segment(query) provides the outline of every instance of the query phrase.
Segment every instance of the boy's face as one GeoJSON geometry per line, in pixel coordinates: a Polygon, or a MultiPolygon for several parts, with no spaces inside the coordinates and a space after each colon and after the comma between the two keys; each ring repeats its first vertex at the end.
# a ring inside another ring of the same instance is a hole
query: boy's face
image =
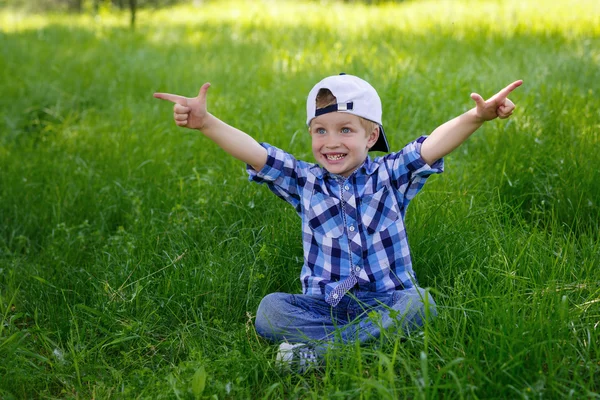
{"type": "Polygon", "coordinates": [[[362,165],[366,158],[369,150],[377,141],[379,134],[379,129],[367,133],[361,123],[360,118],[354,115],[342,112],[331,112],[312,119],[309,130],[312,138],[312,151],[317,162],[329,172],[347,177],[355,170],[362,165]]]}

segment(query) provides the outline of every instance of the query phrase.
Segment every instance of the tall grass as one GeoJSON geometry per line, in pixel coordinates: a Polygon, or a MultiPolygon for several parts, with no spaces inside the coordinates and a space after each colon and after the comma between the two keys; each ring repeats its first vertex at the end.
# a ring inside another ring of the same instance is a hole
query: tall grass
{"type": "Polygon", "coordinates": [[[328,2],[220,2],[141,13],[137,30],[129,30],[127,15],[103,14],[95,17],[56,15],[29,16],[5,10],[0,15],[0,398],[405,398],[596,398],[600,389],[599,323],[600,315],[599,167],[600,163],[600,7],[596,1],[460,1],[418,1],[369,7],[328,2]],[[273,291],[298,292],[302,255],[299,221],[292,210],[262,187],[247,183],[244,167],[197,133],[175,128],[169,106],[151,98],[155,90],[194,96],[202,83],[210,80],[209,109],[216,115],[256,137],[310,160],[310,145],[304,122],[304,98],[317,79],[343,71],[361,76],[377,87],[384,104],[384,122],[392,147],[397,148],[472,106],[469,95],[473,90],[487,97],[517,78],[526,82],[511,96],[519,108],[509,121],[489,123],[446,160],[446,173],[432,178],[407,213],[409,236],[419,282],[433,292],[441,313],[421,334],[405,338],[390,332],[383,341],[362,348],[352,345],[330,354],[324,371],[299,377],[274,369],[274,347],[257,338],[252,319],[262,296],[273,291]]]}

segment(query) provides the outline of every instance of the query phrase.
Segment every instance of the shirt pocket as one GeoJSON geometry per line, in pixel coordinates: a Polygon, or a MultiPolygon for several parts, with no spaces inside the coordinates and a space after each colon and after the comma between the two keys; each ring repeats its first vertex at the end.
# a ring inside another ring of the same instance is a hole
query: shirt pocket
{"type": "Polygon", "coordinates": [[[310,208],[308,211],[308,224],[313,231],[327,237],[336,238],[340,237],[343,233],[343,219],[341,212],[340,201],[335,198],[318,191],[314,191],[311,197],[310,204],[310,208]]]}
{"type": "Polygon", "coordinates": [[[392,224],[396,222],[400,215],[394,196],[389,191],[387,187],[383,188],[372,194],[363,195],[360,207],[361,218],[363,225],[366,229],[368,234],[373,234],[385,230],[392,224]]]}

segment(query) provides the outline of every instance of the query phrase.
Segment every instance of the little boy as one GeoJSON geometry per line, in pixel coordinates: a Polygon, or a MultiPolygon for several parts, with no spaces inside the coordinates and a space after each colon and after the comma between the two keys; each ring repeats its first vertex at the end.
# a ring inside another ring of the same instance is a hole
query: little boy
{"type": "Polygon", "coordinates": [[[420,137],[397,152],[373,159],[368,156],[369,151],[389,152],[389,146],[382,124],[382,108],[379,96],[371,85],[358,77],[343,74],[325,78],[314,86],[307,98],[307,123],[317,164],[300,161],[284,151],[267,144],[260,144],[243,132],[228,125],[207,112],[206,94],[210,84],[204,83],[197,97],[190,98],[164,93],[155,93],[154,97],[174,102],[174,118],[177,125],[201,131],[229,154],[246,163],[250,181],[266,184],[276,195],[293,205],[302,220],[304,259],[301,275],[303,294],[271,293],[261,300],[254,324],[259,335],[280,343],[278,360],[295,364],[301,370],[315,363],[334,340],[366,342],[379,337],[383,330],[398,325],[407,333],[422,326],[425,319],[436,315],[435,302],[429,293],[418,286],[413,270],[404,223],[406,208],[430,175],[443,172],[443,157],[455,149],[486,121],[510,116],[516,106],[506,97],[523,82],[514,82],[486,101],[478,94],[470,94],[477,106],[462,115],[443,124],[427,136],[420,137]]]}

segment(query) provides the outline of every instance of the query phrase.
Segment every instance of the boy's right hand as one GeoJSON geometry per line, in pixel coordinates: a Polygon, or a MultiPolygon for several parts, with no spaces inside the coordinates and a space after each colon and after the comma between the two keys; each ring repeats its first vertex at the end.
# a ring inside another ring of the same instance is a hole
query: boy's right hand
{"type": "Polygon", "coordinates": [[[153,93],[155,98],[166,100],[174,103],[174,117],[175,123],[179,126],[195,129],[202,130],[206,122],[207,118],[210,114],[207,112],[206,101],[206,95],[211,83],[205,83],[201,88],[197,97],[190,98],[168,93],[153,93]]]}

